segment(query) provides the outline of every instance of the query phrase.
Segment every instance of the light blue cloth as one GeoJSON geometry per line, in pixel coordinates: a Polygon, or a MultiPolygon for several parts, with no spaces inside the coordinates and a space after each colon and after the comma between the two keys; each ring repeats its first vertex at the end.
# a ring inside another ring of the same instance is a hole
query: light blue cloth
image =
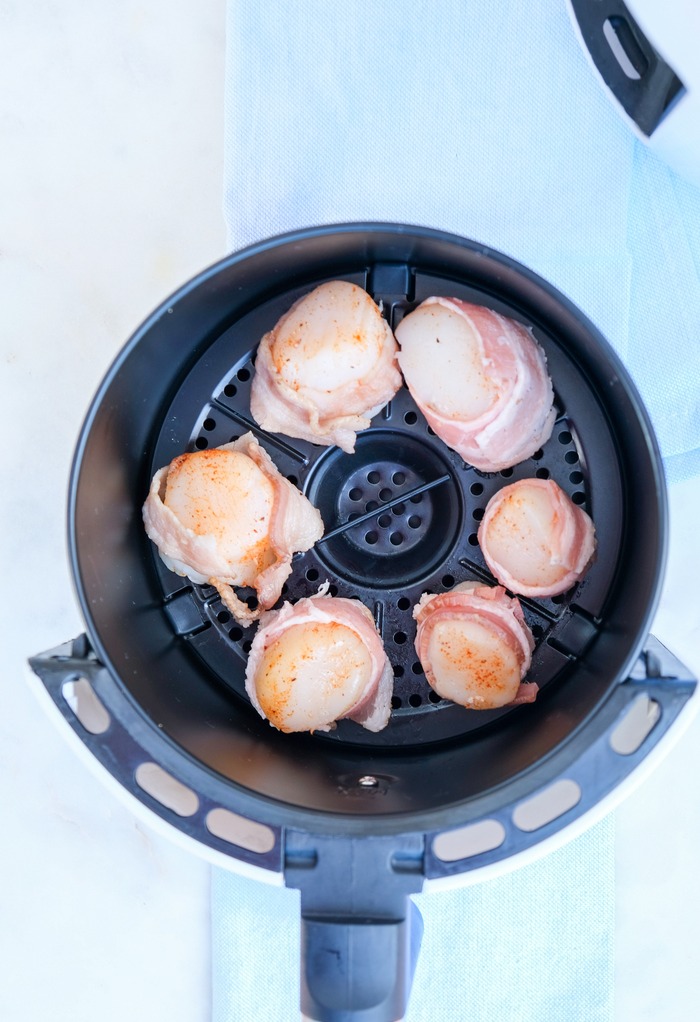
{"type": "Polygon", "coordinates": [[[632,177],[628,221],[628,244],[633,255],[632,268],[629,343],[626,361],[649,410],[664,458],[666,473],[670,483],[700,473],[700,189],[677,176],[637,142],[632,177]]]}
{"type": "MultiPolygon", "coordinates": [[[[514,256],[560,288],[601,328],[631,370],[651,411],[670,479],[700,471],[700,191],[679,180],[636,141],[603,94],[575,38],[563,0],[498,0],[493,5],[456,0],[426,2],[298,0],[297,4],[228,0],[225,209],[231,249],[291,229],[323,223],[375,220],[423,224],[470,237],[514,256]]],[[[614,905],[612,820],[608,820],[564,849],[506,878],[456,892],[420,896],[426,927],[408,1018],[409,1022],[609,1022],[612,1018],[614,905]]],[[[215,872],[213,891],[213,982],[215,1022],[298,1019],[298,894],[215,872]]]]}
{"type": "MultiPolygon", "coordinates": [[[[507,875],[458,890],[423,894],[415,898],[426,925],[405,1022],[612,1022],[614,907],[614,817],[610,814],[600,824],[541,861],[507,875]]],[[[215,869],[212,888],[213,1022],[299,1022],[299,893],[293,890],[274,888],[215,869]]]]}
{"type": "Polygon", "coordinates": [[[562,0],[501,0],[491,5],[448,0],[429,3],[358,0],[342,5],[316,0],[293,4],[229,0],[225,168],[225,212],[232,249],[297,226],[354,220],[385,220],[424,224],[474,238],[514,256],[561,288],[602,330],[628,364],[651,412],[670,481],[700,470],[700,190],[677,177],[634,138],[600,88],[576,40],[562,0]]]}

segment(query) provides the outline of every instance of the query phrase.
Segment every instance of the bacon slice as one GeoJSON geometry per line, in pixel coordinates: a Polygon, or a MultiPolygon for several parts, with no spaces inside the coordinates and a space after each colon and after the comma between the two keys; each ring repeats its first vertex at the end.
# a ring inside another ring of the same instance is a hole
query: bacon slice
{"type": "Polygon", "coordinates": [[[323,524],[319,512],[293,484],[283,477],[251,432],[221,447],[181,455],[155,474],[142,512],[145,528],[167,567],[199,584],[209,583],[217,588],[227,608],[239,623],[248,625],[279,598],[283,584],[291,571],[292,553],[309,549],[323,535],[323,524]],[[257,591],[258,608],[252,609],[234,593],[233,587],[251,587],[257,591]]]}
{"type": "Polygon", "coordinates": [[[436,595],[424,594],[412,613],[418,624],[415,647],[429,683],[440,696],[470,709],[493,709],[535,700],[538,688],[536,683],[522,681],[530,665],[534,640],[517,599],[509,597],[501,586],[491,587],[467,581],[448,593],[436,595]]]}
{"type": "Polygon", "coordinates": [[[255,709],[275,727],[284,732],[332,730],[339,719],[348,718],[375,732],[383,729],[389,721],[393,683],[393,673],[370,612],[360,601],[325,595],[323,589],[319,594],[265,613],[262,617],[250,651],[246,672],[246,690],[255,709]]]}
{"type": "Polygon", "coordinates": [[[596,545],[594,525],[587,513],[574,504],[554,480],[524,479],[504,487],[493,496],[487,506],[477,535],[485,561],[496,579],[511,592],[530,597],[552,596],[566,591],[583,577],[594,556],[596,545]]]}
{"type": "Polygon", "coordinates": [[[434,432],[467,462],[482,471],[496,472],[527,459],[550,438],[555,418],[552,384],[547,372],[545,355],[530,331],[519,323],[488,309],[453,298],[430,297],[403,319],[395,331],[401,349],[398,359],[407,387],[434,432]]]}
{"type": "Polygon", "coordinates": [[[397,392],[402,382],[396,363],[397,346],[392,331],[377,306],[363,289],[347,281],[333,281],[321,285],[299,300],[259,342],[251,391],[250,412],[263,429],[327,446],[336,445],[348,453],[354,452],[356,433],[369,427],[371,419],[397,392]]]}

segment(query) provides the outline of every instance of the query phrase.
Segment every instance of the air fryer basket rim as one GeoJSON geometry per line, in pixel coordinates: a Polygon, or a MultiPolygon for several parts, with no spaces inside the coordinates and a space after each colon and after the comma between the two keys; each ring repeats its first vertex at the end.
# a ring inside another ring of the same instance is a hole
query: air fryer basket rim
{"type": "MultiPolygon", "coordinates": [[[[222,259],[179,288],[149,316],[126,343],[103,380],[90,407],[78,440],[69,483],[69,550],[74,583],[92,645],[114,679],[121,675],[96,623],[80,562],[80,540],[75,523],[84,458],[105,398],[128,359],[152,328],[184,299],[228,269],[286,247],[290,252],[314,239],[378,237],[422,240],[468,250],[472,255],[500,266],[504,273],[513,273],[539,291],[541,301],[553,303],[576,321],[595,344],[611,375],[623,388],[634,411],[635,422],[648,452],[648,469],[654,480],[653,493],[646,495],[652,501],[655,518],[655,566],[650,583],[650,596],[643,613],[638,617],[616,680],[621,681],[630,673],[645,640],[658,602],[666,557],[667,534],[666,495],[659,451],[648,415],[624,366],[597,329],[570,301],[539,276],[510,257],[478,243],[430,228],[388,223],[360,223],[321,226],[282,234],[249,246],[222,259]]],[[[409,826],[441,826],[463,814],[461,803],[447,804],[431,810],[377,813],[354,812],[350,814],[291,805],[264,792],[253,791],[252,798],[265,818],[282,824],[341,832],[363,832],[370,823],[378,831],[402,832],[409,826]]],[[[572,743],[572,750],[602,703],[610,697],[611,687],[590,712],[567,734],[566,739],[517,777],[516,789],[525,791],[547,773],[547,760],[559,761],[563,747],[572,743]]],[[[212,779],[221,780],[221,775],[161,730],[157,740],[170,744],[174,752],[190,763],[190,768],[210,774],[212,779]]],[[[153,723],[129,688],[122,690],[136,715],[153,723]]],[[[513,781],[505,781],[484,793],[504,796],[513,781]]],[[[248,801],[251,791],[230,778],[225,781],[248,801]]]]}

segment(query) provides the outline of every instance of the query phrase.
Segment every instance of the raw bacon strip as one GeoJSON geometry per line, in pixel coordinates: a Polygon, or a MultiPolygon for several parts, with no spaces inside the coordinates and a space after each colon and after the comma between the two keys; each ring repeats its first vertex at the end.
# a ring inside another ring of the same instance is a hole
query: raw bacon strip
{"type": "Polygon", "coordinates": [[[369,610],[359,601],[327,596],[322,589],[319,594],[265,613],[251,647],[246,672],[246,690],[255,709],[275,727],[282,731],[329,731],[338,719],[348,718],[375,732],[384,728],[389,721],[393,683],[393,673],[369,610]]]}
{"type": "Polygon", "coordinates": [[[537,683],[522,681],[530,665],[534,641],[517,599],[510,598],[502,587],[491,587],[468,581],[448,593],[437,595],[424,594],[412,613],[418,624],[415,647],[429,683],[440,696],[471,709],[492,709],[534,701],[538,688],[537,683]]]}
{"type": "Polygon", "coordinates": [[[251,391],[251,412],[256,421],[266,430],[328,446],[336,444],[349,454],[354,451],[356,432],[368,428],[372,417],[396,394],[402,382],[396,363],[397,346],[392,332],[377,306],[363,289],[347,281],[332,281],[318,287],[298,301],[259,342],[251,391]]]}
{"type": "Polygon", "coordinates": [[[511,592],[530,597],[554,596],[567,590],[582,578],[593,558],[596,546],[594,526],[588,514],[574,503],[553,480],[525,479],[506,486],[496,493],[488,503],[478,531],[478,538],[485,561],[496,579],[511,592]]]}
{"type": "Polygon", "coordinates": [[[395,331],[401,348],[398,359],[408,389],[434,432],[467,462],[482,471],[496,472],[527,459],[550,438],[555,418],[552,384],[547,372],[545,355],[529,330],[517,322],[488,309],[457,299],[431,296],[403,319],[395,331]]]}
{"type": "Polygon", "coordinates": [[[182,455],[155,474],[142,513],[147,534],[154,543],[167,567],[199,584],[209,583],[217,588],[226,607],[240,624],[248,625],[279,598],[284,582],[291,572],[292,553],[309,549],[324,533],[319,511],[278,470],[250,432],[233,443],[216,448],[182,455]],[[259,605],[254,611],[233,592],[232,586],[255,588],[259,605]]]}

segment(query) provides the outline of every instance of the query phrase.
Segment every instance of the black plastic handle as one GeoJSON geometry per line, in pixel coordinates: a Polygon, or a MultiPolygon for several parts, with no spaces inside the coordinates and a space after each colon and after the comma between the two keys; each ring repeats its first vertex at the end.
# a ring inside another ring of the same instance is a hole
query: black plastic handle
{"type": "Polygon", "coordinates": [[[405,1016],[422,934],[422,917],[408,896],[421,890],[423,883],[423,836],[339,838],[288,831],[286,841],[285,881],[301,890],[301,1010],[305,1018],[319,1022],[395,1022],[405,1016]]]}
{"type": "Polygon", "coordinates": [[[622,0],[603,0],[599,3],[588,0],[570,0],[571,8],[592,61],[606,84],[626,113],[646,136],[650,136],[662,120],[674,101],[685,90],[682,82],[649,42],[622,0]]]}
{"type": "Polygon", "coordinates": [[[301,941],[301,1009],[304,1017],[315,1022],[358,1022],[396,1022],[405,1016],[422,933],[422,919],[415,905],[409,902],[409,912],[403,920],[372,922],[350,920],[331,921],[302,916],[301,941]]]}

